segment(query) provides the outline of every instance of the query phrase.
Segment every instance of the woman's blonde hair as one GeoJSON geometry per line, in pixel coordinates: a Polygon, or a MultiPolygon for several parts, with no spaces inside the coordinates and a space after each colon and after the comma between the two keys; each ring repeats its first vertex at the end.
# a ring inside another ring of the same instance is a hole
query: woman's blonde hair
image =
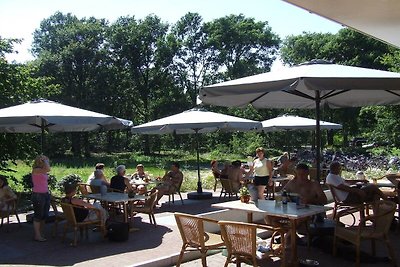
{"type": "Polygon", "coordinates": [[[256,153],[260,152],[264,152],[262,153],[265,154],[265,149],[263,147],[259,147],[256,149],[256,153]]]}
{"type": "Polygon", "coordinates": [[[45,161],[48,161],[49,160],[47,156],[42,155],[38,155],[35,159],[32,167],[33,169],[38,168],[44,168],[45,166],[45,161]]]}

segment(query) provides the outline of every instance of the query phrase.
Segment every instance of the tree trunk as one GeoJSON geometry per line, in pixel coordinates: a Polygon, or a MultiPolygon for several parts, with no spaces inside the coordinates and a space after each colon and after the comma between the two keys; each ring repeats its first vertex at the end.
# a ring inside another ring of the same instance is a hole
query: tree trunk
{"type": "Polygon", "coordinates": [[[144,135],[143,144],[143,151],[145,155],[150,155],[150,144],[149,135],[144,135]]]}
{"type": "Polygon", "coordinates": [[[72,152],[75,157],[81,157],[81,142],[80,137],[81,139],[81,133],[72,133],[71,138],[72,143],[71,148],[72,152]]]}
{"type": "Polygon", "coordinates": [[[334,131],[332,130],[328,130],[327,133],[327,141],[328,145],[333,146],[334,140],[334,131]]]}
{"type": "Polygon", "coordinates": [[[84,144],[83,143],[84,147],[84,153],[85,157],[90,157],[90,148],[89,137],[89,133],[87,132],[85,132],[83,136],[84,144]]]}

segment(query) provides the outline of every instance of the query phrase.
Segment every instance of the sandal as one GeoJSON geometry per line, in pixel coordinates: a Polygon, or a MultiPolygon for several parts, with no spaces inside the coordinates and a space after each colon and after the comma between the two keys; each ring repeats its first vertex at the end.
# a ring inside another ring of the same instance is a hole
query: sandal
{"type": "Polygon", "coordinates": [[[47,241],[47,239],[42,237],[37,239],[36,237],[34,240],[35,241],[39,242],[43,242],[47,241]]]}

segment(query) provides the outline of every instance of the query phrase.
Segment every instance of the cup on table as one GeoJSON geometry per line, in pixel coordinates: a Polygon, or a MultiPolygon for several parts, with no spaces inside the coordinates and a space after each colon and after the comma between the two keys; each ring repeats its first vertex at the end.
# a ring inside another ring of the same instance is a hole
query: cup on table
{"type": "Polygon", "coordinates": [[[280,194],[275,194],[275,204],[277,205],[281,205],[282,203],[282,195],[280,194]]]}

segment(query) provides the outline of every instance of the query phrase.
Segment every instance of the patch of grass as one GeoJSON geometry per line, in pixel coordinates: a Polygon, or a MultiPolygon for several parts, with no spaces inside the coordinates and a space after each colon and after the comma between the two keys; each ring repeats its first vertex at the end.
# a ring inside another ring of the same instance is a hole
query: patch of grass
{"type": "MultiPolygon", "coordinates": [[[[131,174],[135,172],[136,165],[140,163],[144,164],[146,172],[155,177],[164,175],[166,171],[170,169],[171,162],[178,161],[181,166],[181,170],[184,174],[184,182],[182,185],[182,192],[194,191],[197,190],[197,183],[198,179],[197,172],[197,166],[196,153],[170,151],[148,156],[132,153],[110,154],[98,154],[88,158],[79,159],[71,156],[59,159],[50,159],[51,169],[50,174],[54,175],[59,182],[63,177],[72,174],[76,174],[80,176],[84,182],[93,171],[96,163],[102,161],[105,165],[105,176],[109,179],[115,175],[115,167],[123,163],[127,168],[127,174],[131,174]]],[[[28,163],[21,161],[16,161],[17,165],[10,167],[16,171],[12,173],[6,173],[7,176],[10,176],[9,183],[13,190],[21,192],[30,190],[23,187],[21,182],[23,176],[31,172],[31,167],[28,163]]],[[[209,165],[212,158],[210,154],[202,154],[200,158],[200,171],[202,182],[202,188],[208,190],[213,189],[214,185],[214,180],[209,165]]],[[[231,158],[217,159],[221,162],[230,161],[240,158],[234,156],[231,158]]]]}

